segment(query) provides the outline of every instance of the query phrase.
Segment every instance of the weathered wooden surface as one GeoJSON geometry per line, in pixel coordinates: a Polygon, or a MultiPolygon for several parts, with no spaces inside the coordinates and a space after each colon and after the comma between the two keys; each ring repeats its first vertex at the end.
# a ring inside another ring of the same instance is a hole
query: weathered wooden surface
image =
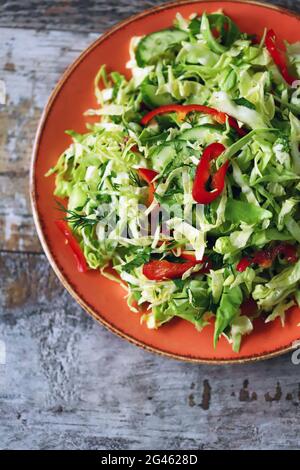
{"type": "Polygon", "coordinates": [[[50,93],[59,77],[65,69],[85,47],[93,41],[98,35],[94,33],[89,34],[52,31],[42,31],[8,28],[0,28],[1,41],[0,54],[0,79],[6,83],[6,106],[1,105],[0,124],[0,249],[28,251],[41,251],[37,237],[32,223],[28,191],[28,184],[29,164],[33,139],[41,113],[50,93]]]}
{"type": "MultiPolygon", "coordinates": [[[[141,12],[146,9],[171,0],[112,0],[108,1],[98,0],[18,0],[3,1],[0,7],[0,25],[7,26],[7,25],[24,28],[47,29],[54,29],[78,32],[103,31],[119,21],[135,13],[141,12]]],[[[266,3],[271,3],[285,7],[300,12],[299,2],[296,0],[274,0],[271,2],[266,1],[266,3]]]]}
{"type": "MultiPolygon", "coordinates": [[[[0,384],[0,449],[195,449],[200,448],[233,449],[283,449],[300,448],[300,385],[299,366],[292,364],[290,355],[261,363],[223,367],[194,366],[151,355],[117,338],[90,319],[59,284],[43,255],[34,230],[28,198],[28,172],[31,147],[35,130],[43,105],[62,71],[97,34],[120,19],[143,9],[162,2],[141,0],[129,1],[10,1],[0,3],[0,79],[5,81],[7,89],[7,105],[0,105],[0,384]],[[6,348],[6,365],[1,363],[4,344],[6,348]]],[[[276,2],[300,11],[300,1],[276,2]]]]}

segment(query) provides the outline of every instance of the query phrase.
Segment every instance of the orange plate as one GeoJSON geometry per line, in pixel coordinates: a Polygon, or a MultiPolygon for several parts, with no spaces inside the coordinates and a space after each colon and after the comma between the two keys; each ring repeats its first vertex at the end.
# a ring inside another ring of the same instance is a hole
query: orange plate
{"type": "Polygon", "coordinates": [[[289,350],[293,342],[300,338],[300,331],[297,325],[300,321],[300,313],[297,308],[290,312],[284,329],[278,320],[265,326],[260,320],[256,320],[254,333],[244,338],[239,354],[233,353],[229,344],[222,337],[215,351],[212,345],[213,333],[213,326],[209,326],[200,333],[188,322],[181,320],[175,320],[156,331],[148,330],[144,325],[140,325],[140,315],[130,312],[124,299],[124,290],[117,284],[103,277],[97,271],[84,274],[77,272],[75,262],[69,249],[64,243],[63,237],[57,231],[54,221],[58,216],[53,197],[54,177],[44,178],[46,171],[56,162],[59,155],[70,143],[70,137],[63,132],[68,129],[84,132],[86,128],[83,113],[86,109],[96,105],[93,90],[93,80],[101,64],[107,64],[109,70],[117,70],[128,75],[125,65],[128,59],[128,47],[131,36],[144,35],[170,26],[178,10],[185,18],[192,13],[211,12],[222,9],[239,25],[242,31],[261,35],[265,27],[274,29],[280,38],[292,42],[300,40],[300,19],[287,11],[275,7],[254,2],[212,1],[206,2],[191,1],[166,4],[131,18],[118,25],[102,36],[86,49],[63,76],[52,94],[43,114],[38,130],[32,159],[31,192],[36,227],[43,247],[54,270],[64,285],[85,310],[111,330],[120,336],[146,349],[171,357],[187,361],[217,363],[251,361],[274,356],[289,350]]]}

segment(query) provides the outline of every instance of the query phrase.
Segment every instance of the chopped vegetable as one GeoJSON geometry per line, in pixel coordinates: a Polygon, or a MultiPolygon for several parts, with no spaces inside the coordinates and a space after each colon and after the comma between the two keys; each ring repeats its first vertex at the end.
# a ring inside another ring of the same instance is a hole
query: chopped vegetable
{"type": "Polygon", "coordinates": [[[290,75],[285,58],[282,51],[279,50],[276,44],[277,38],[275,33],[272,29],[267,31],[265,39],[265,44],[267,49],[278,68],[282,76],[286,82],[290,85],[297,79],[290,75]]]}
{"type": "Polygon", "coordinates": [[[55,221],[56,225],[63,235],[64,235],[66,244],[68,244],[73,253],[74,256],[76,260],[77,266],[78,271],[84,273],[87,271],[87,263],[79,244],[74,236],[71,231],[67,224],[64,220],[57,220],[55,221]]]}
{"type": "Polygon", "coordinates": [[[212,176],[210,172],[210,163],[224,152],[225,148],[222,144],[215,143],[209,145],[204,151],[197,168],[194,182],[192,192],[193,197],[196,202],[203,204],[208,204],[215,200],[220,195],[224,189],[225,183],[225,178],[229,163],[227,160],[212,176]],[[207,186],[211,178],[211,183],[212,191],[208,190],[207,186]]]}
{"type": "Polygon", "coordinates": [[[288,263],[293,263],[297,262],[298,258],[297,250],[295,246],[285,243],[283,243],[276,246],[268,248],[258,251],[250,258],[246,257],[241,259],[237,266],[237,270],[242,273],[246,269],[253,264],[256,264],[263,269],[271,267],[276,257],[282,255],[288,263]]]}
{"type": "Polygon", "coordinates": [[[183,120],[187,114],[194,112],[204,113],[210,115],[214,118],[217,123],[221,124],[225,124],[228,118],[229,125],[237,131],[239,135],[245,135],[245,130],[239,127],[236,120],[226,114],[215,109],[207,106],[201,105],[165,105],[157,108],[151,111],[144,116],[141,120],[141,125],[146,125],[155,117],[163,114],[176,112],[181,120],[183,120]]]}
{"type": "Polygon", "coordinates": [[[173,47],[177,45],[180,47],[181,41],[188,39],[188,35],[185,31],[177,30],[165,29],[167,30],[158,31],[146,36],[139,42],[138,47],[136,53],[136,59],[139,66],[142,67],[147,64],[151,64],[156,62],[164,54],[173,47]]]}
{"type": "Polygon", "coordinates": [[[152,182],[158,174],[156,171],[144,168],[139,168],[138,171],[140,177],[148,183],[149,187],[148,192],[149,190],[148,199],[148,203],[149,207],[152,204],[154,197],[155,188],[153,182],[152,182]]]}
{"type": "Polygon", "coordinates": [[[205,260],[201,261],[194,261],[176,262],[170,262],[166,260],[153,260],[148,263],[144,264],[143,269],[143,274],[150,280],[160,281],[168,279],[174,279],[182,277],[187,271],[193,268],[199,264],[203,264],[204,265],[202,269],[197,271],[197,273],[202,273],[207,272],[207,263],[205,260]]]}
{"type": "Polygon", "coordinates": [[[219,12],[188,18],[177,15],[173,27],[130,40],[126,77],[117,71],[109,73],[101,66],[94,83],[98,107],[86,111],[95,118],[85,134],[67,130],[71,143],[48,173],[55,176],[55,196],[67,202],[64,221],[58,221],[57,225],[73,252],[79,271],[84,272],[89,268],[107,275],[104,268],[110,264],[116,272],[115,280],[126,286],[128,307],[135,312],[142,310],[141,320],[149,328],[159,328],[176,318],[192,323],[199,332],[214,320],[215,328],[213,342],[216,348],[220,336],[225,336],[236,353],[243,347],[243,337],[255,331],[254,318],[261,316],[269,322],[294,314],[289,308],[300,301],[300,278],[300,99],[299,90],[291,86],[300,76],[300,42],[286,45],[285,53],[279,49],[277,39],[272,29],[261,39],[242,32],[232,19],[219,12]]]}

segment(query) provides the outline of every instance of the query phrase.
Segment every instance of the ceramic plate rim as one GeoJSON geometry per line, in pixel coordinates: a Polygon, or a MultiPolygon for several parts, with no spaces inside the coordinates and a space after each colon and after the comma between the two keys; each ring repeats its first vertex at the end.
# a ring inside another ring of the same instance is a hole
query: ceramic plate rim
{"type": "MultiPolygon", "coordinates": [[[[52,106],[69,77],[86,56],[95,48],[105,41],[109,39],[112,34],[129,24],[154,13],[178,6],[196,3],[204,3],[208,0],[180,0],[170,2],[145,10],[142,12],[131,16],[111,27],[102,34],[86,48],[81,53],[66,69],[59,79],[50,95],[42,113],[38,126],[35,137],[30,165],[29,189],[33,218],[39,239],[45,254],[52,268],[62,284],[81,307],[99,323],[119,337],[147,351],[166,357],[184,362],[199,364],[216,365],[250,363],[273,358],[289,352],[293,350],[293,345],[283,348],[279,348],[269,353],[251,356],[240,359],[203,359],[191,356],[186,356],[169,352],[146,344],[141,341],[136,339],[123,331],[104,319],[100,311],[96,313],[90,305],[82,299],[65,276],[59,267],[49,247],[46,234],[44,233],[40,216],[38,209],[37,202],[38,195],[36,191],[35,176],[35,166],[39,150],[40,141],[42,136],[43,130],[47,122],[47,118],[52,106]]],[[[223,3],[236,3],[260,6],[278,11],[293,17],[300,19],[300,15],[283,7],[254,0],[223,0],[223,3]]],[[[210,0],[211,4],[220,0],[210,0]]]]}

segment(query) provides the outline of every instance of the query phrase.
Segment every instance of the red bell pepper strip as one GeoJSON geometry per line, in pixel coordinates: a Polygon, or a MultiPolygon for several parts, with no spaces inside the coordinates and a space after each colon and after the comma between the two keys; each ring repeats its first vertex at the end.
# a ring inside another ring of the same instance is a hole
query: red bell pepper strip
{"type": "Polygon", "coordinates": [[[56,220],[55,223],[59,230],[61,231],[65,238],[65,242],[69,245],[72,251],[77,263],[77,267],[78,271],[83,273],[87,272],[88,269],[86,261],[84,255],[78,242],[72,233],[67,223],[63,220],[56,220]]]}
{"type": "Polygon", "coordinates": [[[159,173],[154,170],[153,170],[145,168],[139,168],[138,171],[139,175],[142,179],[148,183],[151,183],[158,174],[159,173]]]}
{"type": "Polygon", "coordinates": [[[214,175],[211,175],[210,170],[210,162],[215,159],[224,152],[225,148],[223,144],[217,143],[213,143],[206,147],[203,153],[196,170],[196,173],[192,191],[192,195],[195,201],[202,204],[209,204],[221,194],[224,188],[226,173],[229,165],[229,161],[227,161],[216,171],[214,175]],[[207,191],[207,185],[210,179],[211,177],[211,185],[213,189],[212,191],[207,191]]]}
{"type": "Polygon", "coordinates": [[[138,171],[139,175],[143,180],[147,182],[149,186],[148,195],[148,203],[149,207],[152,203],[154,198],[155,187],[153,183],[152,182],[154,179],[158,174],[159,173],[155,171],[150,169],[143,168],[139,168],[138,171]]]}
{"type": "Polygon", "coordinates": [[[230,116],[213,108],[203,105],[191,104],[193,105],[167,105],[161,106],[151,111],[144,116],[141,120],[141,125],[146,125],[155,117],[162,114],[170,113],[175,112],[179,114],[184,119],[186,115],[192,112],[198,112],[210,115],[220,124],[225,124],[228,118],[229,125],[236,130],[240,136],[246,135],[246,131],[244,129],[240,128],[236,120],[230,116]]]}
{"type": "Polygon", "coordinates": [[[236,267],[237,271],[241,272],[245,271],[247,267],[251,266],[252,264],[256,264],[263,268],[269,268],[273,263],[275,259],[278,255],[282,255],[289,263],[294,263],[298,261],[298,256],[296,247],[287,243],[282,243],[272,248],[263,250],[256,251],[252,257],[242,258],[236,267]]]}
{"type": "Polygon", "coordinates": [[[210,259],[206,256],[204,256],[202,260],[196,260],[196,259],[195,255],[187,252],[182,252],[180,256],[181,259],[185,259],[185,260],[194,262],[196,264],[203,264],[203,268],[201,269],[201,273],[208,273],[211,268],[212,270],[212,263],[210,259]]]}
{"type": "Polygon", "coordinates": [[[236,268],[238,272],[244,272],[250,265],[251,267],[252,262],[251,260],[245,257],[241,259],[237,265],[236,268]]]}
{"type": "Polygon", "coordinates": [[[174,279],[182,277],[185,272],[191,268],[196,266],[197,264],[204,263],[203,269],[196,272],[199,273],[203,273],[208,272],[207,269],[208,269],[205,260],[199,261],[188,261],[181,263],[170,262],[166,260],[153,260],[143,265],[143,274],[150,280],[154,280],[158,281],[174,279]]]}
{"type": "Polygon", "coordinates": [[[285,56],[284,56],[283,52],[279,50],[276,44],[277,38],[275,33],[272,29],[267,31],[265,41],[265,45],[274,62],[277,66],[282,76],[286,82],[290,85],[297,79],[290,75],[288,69],[285,56]]]}
{"type": "Polygon", "coordinates": [[[143,274],[150,280],[154,280],[159,281],[171,279],[179,278],[189,269],[195,266],[195,263],[192,261],[182,263],[178,263],[170,262],[166,260],[153,260],[143,265],[143,274]]]}
{"type": "MultiPolygon", "coordinates": [[[[185,252],[184,251],[180,254],[180,258],[197,263],[197,261],[195,255],[193,253],[185,252]]],[[[203,261],[201,260],[200,262],[202,263],[203,261]]]]}

